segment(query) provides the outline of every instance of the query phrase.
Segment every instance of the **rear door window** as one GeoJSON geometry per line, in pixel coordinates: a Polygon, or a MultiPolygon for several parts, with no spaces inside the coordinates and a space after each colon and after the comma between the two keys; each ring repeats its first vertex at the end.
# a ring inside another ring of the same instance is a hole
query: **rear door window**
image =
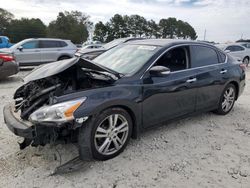
{"type": "Polygon", "coordinates": [[[224,50],[228,50],[232,52],[242,51],[245,49],[243,47],[235,45],[231,45],[233,46],[229,46],[224,50]]]}
{"type": "Polygon", "coordinates": [[[203,46],[192,46],[190,47],[191,51],[191,66],[192,68],[205,66],[217,64],[219,63],[218,56],[215,50],[211,48],[203,46]]]}
{"type": "Polygon", "coordinates": [[[237,51],[244,51],[244,48],[240,46],[234,46],[234,50],[237,51]]]}
{"type": "Polygon", "coordinates": [[[45,41],[47,40],[43,40],[41,41],[40,42],[41,48],[57,48],[61,47],[61,45],[60,41],[55,41],[49,40],[45,41]]]}

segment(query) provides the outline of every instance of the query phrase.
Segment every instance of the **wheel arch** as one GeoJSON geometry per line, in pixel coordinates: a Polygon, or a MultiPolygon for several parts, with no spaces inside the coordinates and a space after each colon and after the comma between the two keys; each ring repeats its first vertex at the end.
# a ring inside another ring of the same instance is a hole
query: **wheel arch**
{"type": "Polygon", "coordinates": [[[239,85],[237,81],[232,81],[227,84],[233,84],[235,86],[236,90],[236,101],[238,99],[239,91],[239,85]]]}
{"type": "Polygon", "coordinates": [[[249,60],[250,60],[250,57],[248,55],[244,57],[243,60],[246,58],[249,60]]]}
{"type": "Polygon", "coordinates": [[[59,59],[63,57],[72,58],[72,56],[68,54],[60,54],[57,60],[61,60],[59,59]]]}

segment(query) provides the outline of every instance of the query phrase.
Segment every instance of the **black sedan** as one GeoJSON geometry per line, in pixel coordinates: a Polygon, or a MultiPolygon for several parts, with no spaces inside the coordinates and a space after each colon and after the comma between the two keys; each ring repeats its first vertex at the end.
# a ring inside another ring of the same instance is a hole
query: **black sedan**
{"type": "Polygon", "coordinates": [[[90,159],[105,160],[115,157],[124,150],[130,138],[137,138],[142,131],[157,125],[163,124],[171,120],[207,111],[213,111],[218,114],[224,115],[230,112],[245,87],[245,67],[229,55],[209,44],[189,41],[158,39],[160,40],[144,40],[132,41],[118,46],[102,54],[92,61],[77,57],[46,65],[34,71],[24,79],[26,83],[17,90],[14,96],[15,103],[5,106],[4,111],[5,121],[10,130],[17,135],[26,138],[20,145],[22,149],[29,145],[36,146],[58,141],[64,141],[77,142],[81,159],[90,159]]]}
{"type": "Polygon", "coordinates": [[[17,62],[15,60],[14,56],[10,54],[2,53],[0,53],[0,79],[6,78],[7,77],[18,73],[19,71],[19,66],[17,62]]]}

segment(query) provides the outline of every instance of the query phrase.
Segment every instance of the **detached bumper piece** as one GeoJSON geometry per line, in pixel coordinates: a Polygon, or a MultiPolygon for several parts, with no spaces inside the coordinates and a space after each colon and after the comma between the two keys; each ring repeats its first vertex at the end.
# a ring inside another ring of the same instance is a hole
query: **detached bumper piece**
{"type": "Polygon", "coordinates": [[[37,135],[36,136],[36,131],[35,126],[29,125],[23,121],[18,119],[19,118],[15,117],[12,105],[8,105],[4,107],[3,112],[4,116],[4,120],[6,124],[10,131],[12,131],[15,135],[29,139],[34,139],[37,135]]]}

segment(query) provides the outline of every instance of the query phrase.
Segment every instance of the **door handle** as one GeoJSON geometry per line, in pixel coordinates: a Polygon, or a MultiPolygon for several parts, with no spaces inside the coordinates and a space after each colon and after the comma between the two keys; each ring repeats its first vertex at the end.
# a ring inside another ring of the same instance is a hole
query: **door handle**
{"type": "Polygon", "coordinates": [[[40,50],[36,50],[33,52],[40,52],[40,50]]]}
{"type": "Polygon", "coordinates": [[[188,83],[192,83],[197,81],[197,78],[191,78],[186,81],[188,83]]]}
{"type": "Polygon", "coordinates": [[[224,70],[224,69],[219,72],[222,74],[228,73],[227,72],[227,70],[224,70]]]}

